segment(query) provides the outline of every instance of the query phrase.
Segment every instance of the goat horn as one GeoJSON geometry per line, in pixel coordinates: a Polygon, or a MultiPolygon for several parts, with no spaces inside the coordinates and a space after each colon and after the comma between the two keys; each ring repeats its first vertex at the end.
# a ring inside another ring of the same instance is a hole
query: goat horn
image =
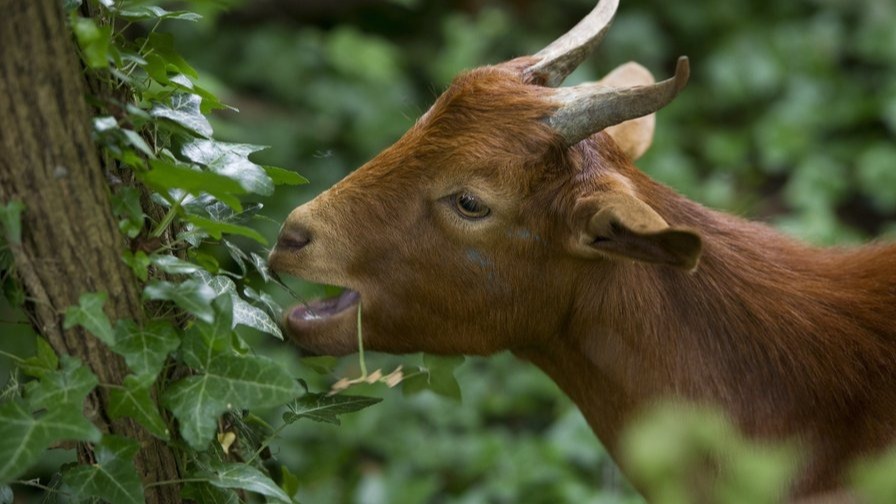
{"type": "Polygon", "coordinates": [[[674,76],[656,84],[623,88],[610,88],[597,84],[586,84],[553,90],[553,99],[559,103],[559,108],[545,121],[566,140],[567,145],[573,145],[597,132],[614,125],[653,113],[668,104],[686,86],[689,76],[689,63],[687,57],[682,56],[678,59],[674,76]]]}
{"type": "Polygon", "coordinates": [[[618,0],[601,0],[590,13],[568,32],[537,53],[535,57],[541,59],[526,70],[532,82],[549,87],[557,87],[575,69],[600,42],[608,30],[618,6],[618,0]]]}

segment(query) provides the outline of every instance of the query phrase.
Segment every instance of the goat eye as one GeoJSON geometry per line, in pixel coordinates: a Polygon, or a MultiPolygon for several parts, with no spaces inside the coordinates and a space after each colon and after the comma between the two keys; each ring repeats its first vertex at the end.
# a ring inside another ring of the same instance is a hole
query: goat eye
{"type": "Polygon", "coordinates": [[[490,209],[486,206],[476,197],[468,193],[458,193],[453,198],[453,203],[456,210],[462,217],[469,219],[480,219],[490,215],[490,209]]]}

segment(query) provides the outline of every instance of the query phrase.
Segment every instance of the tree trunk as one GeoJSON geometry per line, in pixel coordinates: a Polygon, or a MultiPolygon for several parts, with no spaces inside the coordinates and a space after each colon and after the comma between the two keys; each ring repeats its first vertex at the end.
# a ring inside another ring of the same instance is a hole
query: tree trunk
{"type": "MultiPolygon", "coordinates": [[[[70,354],[83,360],[103,384],[120,384],[128,371],[124,361],[96,339],[80,329],[63,330],[63,313],[67,307],[78,303],[79,295],[86,292],[108,292],[106,311],[111,320],[127,318],[139,321],[144,317],[137,280],[120,258],[125,245],[111,210],[109,188],[90,131],[91,114],[85,102],[86,84],[59,0],[0,0],[0,195],[2,204],[18,198],[25,204],[22,245],[13,249],[17,273],[28,295],[28,308],[33,324],[59,354],[70,354]]],[[[84,412],[101,430],[135,439],[142,445],[134,464],[145,483],[179,479],[179,468],[173,451],[131,420],[111,421],[107,413],[107,397],[101,386],[90,395],[84,412]]],[[[179,486],[170,484],[147,487],[146,502],[178,502],[179,486]]],[[[92,454],[86,446],[78,451],[81,462],[91,462],[92,454]]]]}

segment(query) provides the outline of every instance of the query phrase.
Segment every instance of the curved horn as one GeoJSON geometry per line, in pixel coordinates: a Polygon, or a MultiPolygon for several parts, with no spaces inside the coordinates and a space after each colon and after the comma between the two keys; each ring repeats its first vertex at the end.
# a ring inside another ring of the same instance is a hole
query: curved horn
{"type": "Polygon", "coordinates": [[[586,84],[553,90],[553,98],[560,106],[547,120],[548,124],[566,140],[567,145],[573,145],[597,132],[614,125],[655,112],[669,103],[686,86],[689,76],[689,63],[687,57],[682,56],[678,59],[674,77],[651,85],[622,88],[610,88],[596,84],[586,84]]]}
{"type": "Polygon", "coordinates": [[[608,30],[618,6],[618,0],[601,0],[598,4],[590,13],[568,32],[534,55],[541,59],[526,71],[532,77],[532,81],[549,87],[557,87],[575,69],[600,42],[608,30]]]}

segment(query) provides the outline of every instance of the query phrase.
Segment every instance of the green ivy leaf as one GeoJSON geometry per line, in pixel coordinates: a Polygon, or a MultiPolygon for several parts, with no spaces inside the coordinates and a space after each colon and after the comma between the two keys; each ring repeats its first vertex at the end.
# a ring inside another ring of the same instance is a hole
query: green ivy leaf
{"type": "Polygon", "coordinates": [[[105,435],[94,448],[96,464],[76,466],[65,472],[63,478],[66,483],[79,498],[97,498],[118,504],[132,503],[143,504],[145,500],[143,487],[134,465],[134,458],[140,446],[134,441],[114,435],[105,435]]]}
{"type": "Polygon", "coordinates": [[[79,305],[67,308],[65,314],[64,327],[66,330],[78,325],[82,326],[89,332],[106,344],[111,346],[114,341],[114,337],[112,327],[110,322],[103,310],[103,306],[108,296],[104,291],[99,293],[86,293],[81,295],[79,299],[79,305]]]}
{"type": "Polygon", "coordinates": [[[20,201],[14,200],[4,205],[0,205],[0,227],[4,232],[5,241],[9,244],[13,245],[17,245],[21,244],[21,215],[24,209],[24,204],[20,201]]]}
{"type": "Polygon", "coordinates": [[[8,485],[0,486],[0,504],[14,504],[14,495],[12,489],[8,485]]]}
{"type": "Polygon", "coordinates": [[[176,93],[171,96],[169,104],[157,104],[149,111],[150,115],[157,118],[166,119],[175,123],[194,133],[207,138],[213,134],[213,130],[208,120],[202,113],[200,109],[201,99],[198,95],[186,93],[176,93]]]}
{"type": "Polygon", "coordinates": [[[163,440],[169,440],[169,433],[165,423],[158,411],[156,405],[151,396],[150,392],[153,381],[142,381],[135,376],[130,375],[125,378],[122,389],[112,388],[109,392],[109,413],[112,419],[118,419],[126,416],[134,419],[146,428],[150,433],[163,440]]]}
{"type": "Polygon", "coordinates": [[[241,500],[233,490],[217,488],[207,483],[192,482],[185,485],[181,492],[181,497],[197,504],[240,504],[241,500]]]}
{"type": "Polygon", "coordinates": [[[36,337],[36,355],[25,359],[19,364],[19,369],[25,374],[29,376],[40,378],[57,369],[59,363],[57,355],[48,342],[44,338],[36,337]]]}
{"type": "Polygon", "coordinates": [[[116,192],[112,197],[112,209],[115,215],[124,220],[119,224],[119,228],[131,238],[136,237],[141,231],[143,227],[145,216],[142,209],[140,201],[140,192],[134,187],[125,187],[116,192]]]}
{"type": "Polygon", "coordinates": [[[196,215],[187,215],[184,220],[206,232],[215,239],[221,239],[223,234],[232,234],[244,236],[250,238],[263,245],[267,245],[267,240],[259,233],[253,229],[245,226],[217,221],[196,215]]]}
{"type": "Polygon", "coordinates": [[[99,27],[93,20],[88,18],[76,17],[71,24],[79,45],[83,52],[85,61],[90,68],[104,68],[108,66],[112,32],[111,26],[105,26],[99,27]]]}
{"type": "Polygon", "coordinates": [[[77,359],[69,356],[62,356],[62,369],[46,373],[38,380],[27,383],[25,387],[25,396],[30,406],[33,410],[47,409],[72,408],[79,412],[85,396],[99,383],[93,373],[77,359]]]}
{"type": "Polygon", "coordinates": [[[39,380],[30,382],[25,386],[25,400],[16,400],[0,403],[0,483],[9,481],[25,472],[49,446],[61,440],[96,441],[100,440],[100,433],[82,414],[84,397],[96,386],[97,381],[94,375],[75,358],[63,356],[61,370],[47,371],[39,380]]]}
{"type": "Polygon", "coordinates": [[[200,270],[200,267],[190,262],[181,259],[172,255],[163,254],[159,255],[153,255],[149,258],[152,264],[161,270],[166,273],[175,275],[184,274],[191,274],[200,270]]]}
{"type": "Polygon", "coordinates": [[[215,352],[206,346],[202,355],[194,355],[193,360],[199,358],[207,363],[206,373],[177,381],[164,392],[163,401],[179,421],[181,435],[192,448],[201,449],[207,445],[215,432],[218,417],[226,411],[231,410],[248,401],[255,408],[271,407],[286,403],[298,393],[298,387],[292,377],[276,363],[262,357],[229,355],[223,352],[215,352]]]}
{"type": "Polygon", "coordinates": [[[247,159],[253,153],[264,149],[267,147],[255,145],[228,143],[204,139],[196,139],[183,145],[181,149],[181,154],[191,161],[204,165],[214,172],[238,181],[246,191],[262,195],[272,195],[274,188],[274,183],[262,167],[247,159]]]}
{"type": "Polygon", "coordinates": [[[194,315],[199,319],[210,323],[215,317],[210,303],[215,296],[215,292],[201,281],[191,279],[177,284],[166,281],[156,281],[148,283],[144,288],[143,295],[146,299],[171,301],[186,311],[194,315]]]}
{"type": "Polygon", "coordinates": [[[173,65],[182,73],[194,78],[198,78],[198,74],[174,48],[174,37],[169,33],[165,33],[156,31],[150,34],[146,42],[147,48],[151,50],[156,54],[164,58],[167,63],[173,65]]]}
{"type": "Polygon", "coordinates": [[[147,324],[142,328],[137,326],[133,321],[119,321],[115,329],[115,342],[112,346],[113,351],[123,356],[129,368],[137,375],[151,382],[161,370],[169,354],[177,349],[180,344],[180,338],[176,329],[167,321],[154,321],[147,324]]]}
{"type": "Polygon", "coordinates": [[[223,275],[213,277],[204,271],[199,271],[197,276],[219,295],[227,294],[231,298],[233,309],[233,326],[244,325],[272,335],[282,340],[283,334],[278,324],[264,311],[250,304],[239,296],[234,281],[223,275]]]}
{"type": "Polygon", "coordinates": [[[96,441],[100,440],[100,432],[82,416],[81,407],[56,407],[35,418],[22,400],[0,403],[0,482],[10,482],[27,471],[39,458],[42,453],[53,444],[61,440],[96,441]]]}
{"type": "Polygon", "coordinates": [[[423,354],[423,364],[420,368],[420,374],[410,377],[402,382],[402,391],[407,394],[412,394],[425,390],[429,390],[437,394],[460,401],[462,397],[460,387],[454,375],[454,369],[464,362],[464,357],[448,357],[423,354]]]}
{"type": "Polygon", "coordinates": [[[196,13],[188,11],[169,11],[163,8],[156,6],[132,5],[120,8],[117,12],[118,17],[132,21],[139,21],[151,19],[158,20],[164,20],[168,19],[175,20],[183,20],[195,22],[201,20],[202,16],[196,13]]]}
{"type": "Polygon", "coordinates": [[[217,464],[210,473],[204,475],[208,477],[211,485],[221,488],[232,489],[241,489],[256,493],[287,503],[292,503],[291,498],[267,476],[257,469],[244,463],[217,464]]]}
{"type": "Polygon", "coordinates": [[[172,189],[180,189],[196,196],[206,193],[215,197],[223,203],[239,211],[243,210],[238,198],[234,195],[246,193],[239,183],[227,177],[210,172],[175,164],[167,160],[155,159],[150,161],[151,170],[141,172],[139,176],[143,182],[161,192],[166,192],[172,189]]]}
{"type": "Polygon", "coordinates": [[[307,418],[313,421],[340,425],[339,415],[354,412],[366,408],[382,401],[380,398],[346,395],[329,395],[322,393],[306,393],[288,406],[288,411],[283,414],[283,421],[290,425],[301,418],[307,418]]]}
{"type": "Polygon", "coordinates": [[[137,278],[144,282],[148,279],[148,267],[150,263],[149,257],[142,251],[132,252],[128,250],[122,253],[122,260],[132,271],[137,278]]]}
{"type": "Polygon", "coordinates": [[[293,171],[273,166],[264,165],[263,168],[275,185],[300,185],[309,183],[308,179],[293,171]]]}

